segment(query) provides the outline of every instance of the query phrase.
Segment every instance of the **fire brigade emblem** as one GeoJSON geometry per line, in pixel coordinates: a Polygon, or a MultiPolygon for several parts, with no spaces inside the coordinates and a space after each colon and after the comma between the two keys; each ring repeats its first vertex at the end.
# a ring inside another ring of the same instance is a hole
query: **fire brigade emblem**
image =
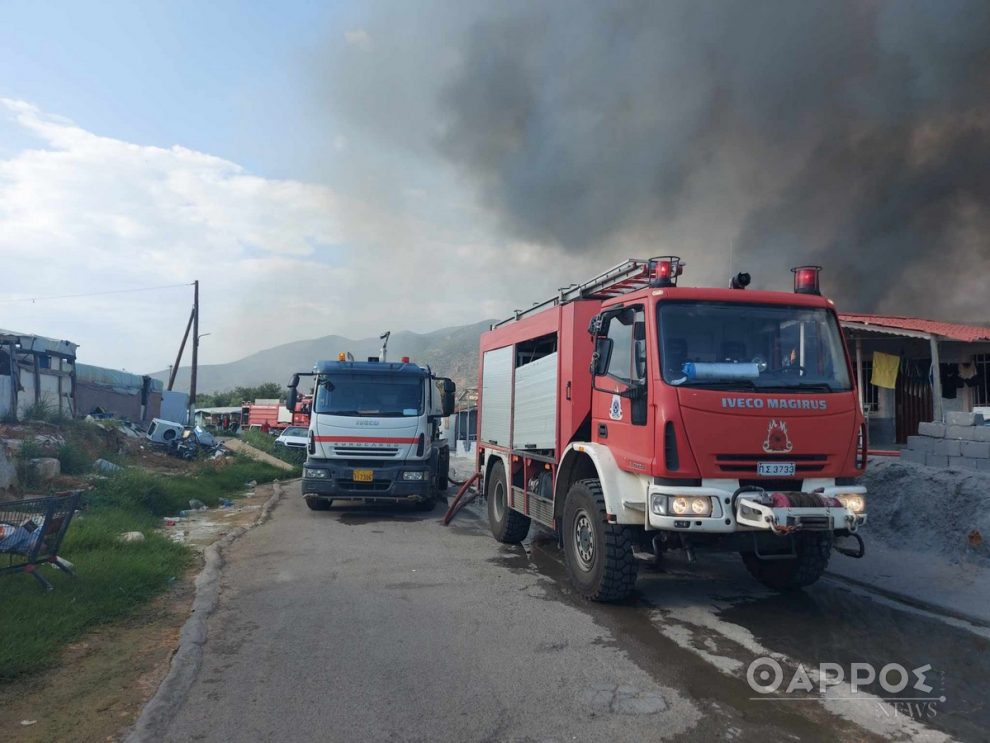
{"type": "Polygon", "coordinates": [[[612,398],[609,415],[612,420],[622,420],[622,409],[620,396],[616,394],[612,398]]]}
{"type": "Polygon", "coordinates": [[[763,443],[763,450],[767,453],[788,453],[793,449],[793,445],[789,437],[786,421],[771,420],[768,427],[767,437],[763,443]]]}

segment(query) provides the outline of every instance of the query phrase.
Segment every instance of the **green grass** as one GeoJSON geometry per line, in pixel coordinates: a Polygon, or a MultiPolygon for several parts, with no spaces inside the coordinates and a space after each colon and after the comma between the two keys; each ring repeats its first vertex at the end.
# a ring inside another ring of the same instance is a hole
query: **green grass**
{"type": "MultiPolygon", "coordinates": [[[[275,446],[275,437],[260,432],[256,430],[247,430],[242,433],[241,438],[244,442],[256,448],[297,467],[300,469],[306,458],[306,449],[291,449],[281,446],[275,446]]],[[[301,475],[301,471],[295,475],[301,475]]]]}
{"type": "MultiPolygon", "coordinates": [[[[45,565],[39,568],[55,586],[55,591],[46,594],[29,574],[4,575],[0,579],[0,683],[5,683],[54,663],[63,647],[97,625],[121,619],[162,592],[192,564],[193,554],[189,548],[171,541],[157,531],[162,517],[188,507],[189,499],[196,498],[213,507],[221,497],[235,496],[243,492],[247,481],[267,482],[285,474],[272,467],[239,457],[225,466],[202,463],[192,475],[170,477],[133,469],[102,480],[82,497],[85,509],[72,521],[60,554],[75,565],[77,577],[70,577],[45,565]],[[146,538],[144,542],[122,543],[116,538],[126,531],[141,531],[146,538]]],[[[0,555],[0,565],[6,565],[6,557],[0,555]]]]}

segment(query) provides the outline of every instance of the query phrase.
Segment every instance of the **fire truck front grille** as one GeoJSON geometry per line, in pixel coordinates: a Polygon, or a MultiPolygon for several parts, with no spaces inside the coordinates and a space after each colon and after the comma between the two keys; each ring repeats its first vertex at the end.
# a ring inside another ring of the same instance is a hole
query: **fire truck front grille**
{"type": "Polygon", "coordinates": [[[399,448],[395,447],[366,447],[344,446],[335,446],[334,449],[335,454],[340,457],[377,457],[381,458],[388,457],[395,457],[399,452],[399,448]]]}

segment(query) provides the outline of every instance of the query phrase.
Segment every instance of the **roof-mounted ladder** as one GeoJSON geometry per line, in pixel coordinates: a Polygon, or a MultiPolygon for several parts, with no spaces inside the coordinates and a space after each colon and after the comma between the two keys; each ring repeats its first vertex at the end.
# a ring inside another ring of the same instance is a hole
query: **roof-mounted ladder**
{"type": "Polygon", "coordinates": [[[647,287],[650,281],[649,270],[649,259],[627,259],[627,260],[581,284],[574,284],[558,289],[558,295],[523,310],[515,310],[513,316],[491,326],[492,329],[526,317],[547,308],[564,304],[575,300],[591,298],[606,299],[647,287]]]}

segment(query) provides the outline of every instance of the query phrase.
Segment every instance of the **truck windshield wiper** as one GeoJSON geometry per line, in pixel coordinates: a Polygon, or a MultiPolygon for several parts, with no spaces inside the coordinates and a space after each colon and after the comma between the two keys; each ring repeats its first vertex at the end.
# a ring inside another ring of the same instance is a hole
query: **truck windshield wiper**
{"type": "Polygon", "coordinates": [[[826,382],[808,382],[804,383],[799,383],[783,385],[770,385],[761,387],[761,389],[773,391],[788,391],[797,390],[816,391],[833,392],[837,391],[831,385],[826,382]]]}

